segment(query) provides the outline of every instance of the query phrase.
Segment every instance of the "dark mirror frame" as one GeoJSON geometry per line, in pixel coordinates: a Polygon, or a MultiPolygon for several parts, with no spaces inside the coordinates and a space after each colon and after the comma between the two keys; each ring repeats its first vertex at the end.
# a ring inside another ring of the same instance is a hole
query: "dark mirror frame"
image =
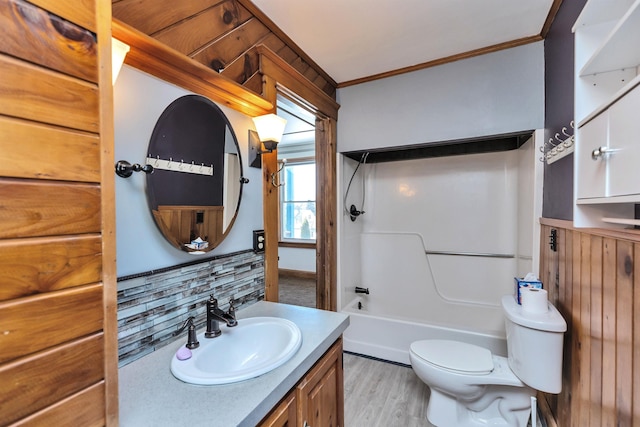
{"type": "Polygon", "coordinates": [[[193,254],[204,254],[212,250],[222,242],[235,222],[242,198],[243,170],[240,149],[234,130],[225,114],[214,102],[200,95],[185,95],[173,101],[163,112],[156,123],[149,143],[147,163],[155,167],[153,173],[146,175],[146,193],[150,211],[159,230],[170,244],[179,250],[193,254]],[[238,172],[228,180],[225,176],[226,154],[233,154],[238,158],[233,170],[238,172]],[[237,191],[238,195],[235,208],[224,204],[228,191],[237,191]],[[229,217],[232,208],[233,216],[229,217]]]}

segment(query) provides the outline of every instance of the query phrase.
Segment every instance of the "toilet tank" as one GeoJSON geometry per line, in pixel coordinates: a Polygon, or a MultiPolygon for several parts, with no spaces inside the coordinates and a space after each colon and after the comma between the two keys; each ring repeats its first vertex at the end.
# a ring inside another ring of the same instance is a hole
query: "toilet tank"
{"type": "Polygon", "coordinates": [[[502,306],[505,317],[506,334],[508,353],[508,362],[511,369],[520,380],[534,389],[549,393],[560,393],[562,386],[563,335],[567,328],[566,323],[562,316],[552,304],[548,304],[549,310],[545,313],[529,313],[522,310],[522,306],[517,303],[512,295],[507,295],[502,298],[502,306]]]}

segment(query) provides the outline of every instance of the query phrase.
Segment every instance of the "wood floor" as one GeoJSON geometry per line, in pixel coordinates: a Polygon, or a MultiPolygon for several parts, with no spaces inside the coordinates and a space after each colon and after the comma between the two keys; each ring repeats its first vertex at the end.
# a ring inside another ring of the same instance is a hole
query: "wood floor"
{"type": "MultiPolygon", "coordinates": [[[[345,427],[433,427],[426,418],[426,411],[429,393],[428,387],[417,377],[411,368],[355,355],[344,353],[344,364],[345,427]]],[[[279,302],[310,307],[315,307],[315,280],[309,280],[279,276],[279,302]]]]}
{"type": "Polygon", "coordinates": [[[426,418],[426,411],[429,394],[428,388],[415,374],[411,368],[371,359],[351,354],[344,353],[344,364],[345,427],[433,427],[426,418]]]}

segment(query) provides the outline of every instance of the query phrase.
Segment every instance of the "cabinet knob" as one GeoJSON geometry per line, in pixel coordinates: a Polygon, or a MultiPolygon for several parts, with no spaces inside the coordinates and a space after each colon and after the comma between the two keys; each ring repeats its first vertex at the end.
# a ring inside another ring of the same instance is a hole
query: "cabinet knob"
{"type": "Polygon", "coordinates": [[[603,146],[597,148],[592,151],[591,156],[594,161],[605,155],[620,151],[620,149],[615,149],[603,146]]]}
{"type": "Polygon", "coordinates": [[[310,427],[310,426],[307,422],[305,419],[303,427],[310,427]]]}

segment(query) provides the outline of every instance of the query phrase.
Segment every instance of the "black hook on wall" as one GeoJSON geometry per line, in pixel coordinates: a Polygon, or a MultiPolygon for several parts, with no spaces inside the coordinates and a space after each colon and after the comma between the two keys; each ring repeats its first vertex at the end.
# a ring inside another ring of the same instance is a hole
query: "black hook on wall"
{"type": "Polygon", "coordinates": [[[123,178],[127,178],[131,176],[135,172],[139,172],[141,171],[147,174],[153,173],[154,167],[148,164],[143,166],[137,163],[132,165],[128,161],[118,160],[115,166],[115,171],[117,175],[123,178]]]}

